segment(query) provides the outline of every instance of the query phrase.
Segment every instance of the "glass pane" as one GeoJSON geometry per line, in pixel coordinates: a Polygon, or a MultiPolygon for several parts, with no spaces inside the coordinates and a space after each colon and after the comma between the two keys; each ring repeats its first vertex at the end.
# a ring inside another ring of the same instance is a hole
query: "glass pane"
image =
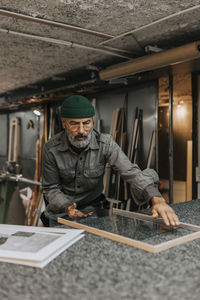
{"type": "Polygon", "coordinates": [[[146,221],[140,220],[136,218],[129,218],[124,216],[118,215],[114,215],[110,216],[106,216],[102,217],[92,216],[91,217],[78,219],[78,222],[85,225],[106,231],[127,237],[136,240],[144,242],[152,245],[156,245],[161,243],[193,233],[194,231],[184,227],[185,226],[172,227],[168,227],[164,225],[154,223],[150,221],[146,221]]]}

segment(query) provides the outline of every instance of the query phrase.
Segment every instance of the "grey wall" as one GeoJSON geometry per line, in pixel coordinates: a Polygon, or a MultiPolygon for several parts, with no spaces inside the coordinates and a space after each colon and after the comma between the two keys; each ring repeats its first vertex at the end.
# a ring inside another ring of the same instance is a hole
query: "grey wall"
{"type": "MultiPolygon", "coordinates": [[[[146,83],[135,87],[120,89],[116,90],[93,95],[94,98],[96,98],[96,118],[100,119],[102,120],[101,125],[102,123],[101,132],[109,133],[112,117],[112,113],[114,109],[118,107],[122,107],[124,97],[126,92],[128,92],[128,103],[127,126],[127,139],[129,143],[131,135],[133,124],[135,117],[135,111],[136,107],[143,109],[143,119],[142,134],[140,142],[139,155],[139,161],[137,162],[142,169],[146,168],[148,154],[152,135],[152,131],[157,128],[157,98],[158,100],[157,91],[157,81],[146,83]]],[[[154,148],[151,167],[156,168],[156,152],[154,148]]]]}

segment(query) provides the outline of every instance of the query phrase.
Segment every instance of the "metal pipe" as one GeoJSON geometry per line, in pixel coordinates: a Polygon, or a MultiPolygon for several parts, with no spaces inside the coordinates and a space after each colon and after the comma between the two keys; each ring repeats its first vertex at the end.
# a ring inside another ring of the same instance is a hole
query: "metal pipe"
{"type": "Polygon", "coordinates": [[[148,24],[146,24],[138,28],[136,28],[127,32],[123,33],[119,35],[109,39],[105,41],[100,42],[99,45],[102,45],[120,38],[126,36],[130,34],[133,34],[137,32],[152,26],[162,22],[170,19],[177,16],[197,9],[200,8],[200,5],[196,5],[181,11],[176,12],[172,14],[159,19],[152,22],[148,24]]]}
{"type": "Polygon", "coordinates": [[[8,10],[0,9],[0,15],[10,17],[19,19],[31,22],[58,27],[69,30],[71,30],[79,32],[97,36],[103,38],[111,38],[114,36],[109,34],[98,32],[93,30],[87,29],[73,25],[71,25],[60,22],[44,19],[39,18],[26,15],[9,11],[8,10]]]}
{"type": "Polygon", "coordinates": [[[156,69],[177,63],[191,60],[200,57],[200,40],[192,43],[168,50],[150,55],[149,55],[133,60],[110,67],[99,72],[100,79],[104,80],[108,80],[125,76],[132,75],[138,73],[156,69]]]}
{"type": "Polygon", "coordinates": [[[5,180],[3,181],[8,180],[6,181],[20,182],[29,183],[29,184],[41,186],[41,182],[36,181],[32,180],[22,177],[19,175],[14,176],[10,175],[12,176],[5,174],[6,175],[2,174],[4,175],[0,175],[0,180],[5,180]]]}
{"type": "Polygon", "coordinates": [[[169,202],[172,203],[173,203],[173,181],[174,177],[173,166],[173,77],[171,73],[169,75],[169,202]]]}
{"type": "Polygon", "coordinates": [[[4,29],[0,28],[0,32],[5,32],[3,33],[11,34],[28,38],[30,38],[47,42],[55,44],[63,45],[67,46],[71,48],[80,48],[86,50],[91,50],[97,52],[106,54],[123,58],[128,59],[128,60],[132,58],[130,57],[116,53],[111,51],[93,47],[83,45],[71,42],[52,38],[35,35],[13,31],[6,29],[4,29]]]}

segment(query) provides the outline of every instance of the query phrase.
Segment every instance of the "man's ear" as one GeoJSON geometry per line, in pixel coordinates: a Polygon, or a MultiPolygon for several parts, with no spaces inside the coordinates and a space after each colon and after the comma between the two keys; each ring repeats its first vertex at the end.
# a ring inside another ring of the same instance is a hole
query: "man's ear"
{"type": "Polygon", "coordinates": [[[65,123],[66,119],[62,117],[61,120],[63,129],[64,127],[65,129],[65,123]]]}

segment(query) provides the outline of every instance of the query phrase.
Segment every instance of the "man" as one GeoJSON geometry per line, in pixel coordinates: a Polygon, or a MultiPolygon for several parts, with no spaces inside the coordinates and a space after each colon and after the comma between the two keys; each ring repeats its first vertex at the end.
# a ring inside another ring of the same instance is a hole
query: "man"
{"type": "Polygon", "coordinates": [[[141,171],[136,164],[132,164],[116,142],[115,144],[110,134],[102,134],[93,129],[94,122],[93,119],[95,112],[93,107],[88,99],[79,95],[74,95],[66,99],[61,107],[61,118],[64,131],[58,134],[47,142],[44,147],[43,158],[43,189],[45,198],[48,204],[45,213],[46,217],[50,219],[50,225],[53,226],[57,217],[66,215],[70,218],[85,217],[89,216],[100,207],[107,207],[107,200],[102,196],[103,186],[103,177],[107,161],[115,170],[119,171],[122,178],[129,183],[132,193],[140,205],[152,201],[152,209],[153,217],[161,216],[167,225],[179,225],[179,220],[172,208],[168,205],[162,197],[157,188],[158,178],[157,174],[154,170],[148,169],[141,171]]]}

